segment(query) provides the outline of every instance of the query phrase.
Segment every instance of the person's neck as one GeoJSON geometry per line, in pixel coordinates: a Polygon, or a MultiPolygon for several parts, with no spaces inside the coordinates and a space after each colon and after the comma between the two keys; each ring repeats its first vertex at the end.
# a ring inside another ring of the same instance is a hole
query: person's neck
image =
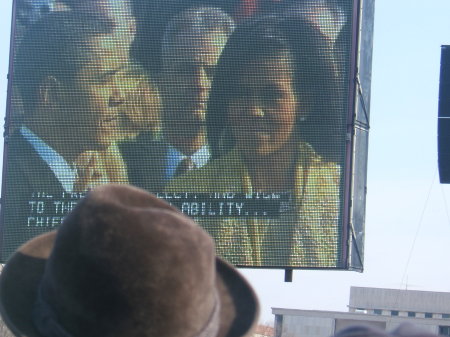
{"type": "Polygon", "coordinates": [[[295,148],[295,143],[289,143],[279,149],[274,153],[264,156],[253,156],[244,160],[246,164],[254,192],[280,192],[287,191],[293,188],[295,180],[297,156],[295,148]]]}
{"type": "Polygon", "coordinates": [[[175,148],[182,153],[187,156],[193,155],[195,153],[200,149],[206,144],[206,133],[202,130],[195,133],[188,134],[181,132],[172,132],[168,131],[164,132],[164,138],[166,142],[175,148]]]}

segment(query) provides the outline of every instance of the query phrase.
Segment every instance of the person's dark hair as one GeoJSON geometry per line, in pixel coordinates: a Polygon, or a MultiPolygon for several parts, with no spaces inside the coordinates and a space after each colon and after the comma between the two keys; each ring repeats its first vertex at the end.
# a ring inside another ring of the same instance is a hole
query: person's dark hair
{"type": "Polygon", "coordinates": [[[134,19],[132,6],[130,0],[90,0],[59,0],[73,11],[85,16],[91,17],[91,19],[111,20],[113,25],[117,26],[121,23],[128,23],[132,21],[134,26],[134,19]]]}
{"type": "Polygon", "coordinates": [[[110,21],[94,19],[79,15],[71,11],[53,12],[47,15],[29,27],[19,47],[14,63],[13,81],[18,87],[26,112],[37,103],[39,87],[48,76],[53,76],[59,80],[65,82],[73,80],[87,59],[89,52],[86,45],[92,38],[113,33],[113,26],[110,21]]]}
{"type": "Polygon", "coordinates": [[[329,134],[331,128],[340,128],[339,117],[343,115],[340,111],[341,103],[338,99],[338,84],[333,57],[332,43],[317,29],[309,22],[301,18],[285,18],[273,16],[268,16],[248,22],[237,28],[228,41],[221,55],[216,69],[208,103],[207,120],[207,135],[213,158],[218,158],[230,150],[235,144],[227,123],[228,106],[233,96],[237,94],[235,89],[240,75],[247,64],[257,59],[287,54],[291,59],[294,87],[297,97],[297,101],[301,103],[301,110],[297,114],[295,131],[300,138],[317,148],[331,146],[332,142],[329,134]]]}

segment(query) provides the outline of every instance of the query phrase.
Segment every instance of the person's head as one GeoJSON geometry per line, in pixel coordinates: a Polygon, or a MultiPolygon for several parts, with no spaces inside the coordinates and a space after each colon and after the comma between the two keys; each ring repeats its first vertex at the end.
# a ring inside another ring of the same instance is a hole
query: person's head
{"type": "Polygon", "coordinates": [[[20,24],[27,26],[40,19],[43,15],[47,14],[51,11],[52,5],[50,0],[18,0],[16,3],[16,17],[20,24]]]}
{"type": "MultiPolygon", "coordinates": [[[[331,48],[328,39],[304,19],[289,19],[269,16],[244,24],[233,33],[223,51],[217,66],[208,104],[207,121],[208,140],[214,157],[219,157],[235,146],[245,152],[257,155],[267,155],[282,148],[289,142],[308,140],[306,127],[301,127],[310,119],[316,118],[325,122],[328,117],[336,114],[335,91],[337,87],[331,48]]],[[[320,124],[315,131],[321,133],[320,124]]]]}
{"type": "Polygon", "coordinates": [[[333,337],[436,337],[438,336],[427,330],[422,326],[415,325],[409,322],[401,322],[395,329],[391,331],[383,330],[377,326],[363,325],[352,325],[345,328],[337,332],[333,337]]]}
{"type": "Polygon", "coordinates": [[[161,106],[159,94],[156,86],[151,80],[143,68],[135,64],[131,64],[125,71],[121,73],[122,81],[124,88],[124,95],[127,101],[121,106],[120,121],[120,128],[125,138],[136,136],[139,132],[150,131],[156,136],[160,129],[160,114],[161,106]]]}
{"type": "Polygon", "coordinates": [[[103,185],[90,192],[65,219],[59,230],[36,237],[24,244],[7,262],[0,276],[0,312],[6,324],[16,335],[34,337],[67,336],[100,337],[162,337],[202,336],[206,337],[249,336],[257,321],[258,311],[258,301],[251,287],[235,269],[215,255],[213,240],[203,229],[175,208],[145,191],[125,185],[103,185]]]}
{"type": "Polygon", "coordinates": [[[163,65],[160,77],[160,86],[162,98],[164,127],[176,130],[165,130],[179,132],[190,132],[194,134],[204,128],[206,106],[214,70],[221,52],[234,28],[234,24],[232,18],[220,9],[205,7],[187,9],[173,17],[169,22],[163,37],[162,48],[163,65]]]}
{"type": "Polygon", "coordinates": [[[15,59],[14,68],[14,82],[18,87],[24,103],[25,117],[25,125],[29,127],[64,156],[75,156],[82,151],[102,149],[110,145],[117,132],[117,109],[124,101],[116,74],[124,67],[128,60],[128,44],[122,44],[109,21],[95,20],[69,12],[53,12],[33,25],[25,35],[15,59]]]}

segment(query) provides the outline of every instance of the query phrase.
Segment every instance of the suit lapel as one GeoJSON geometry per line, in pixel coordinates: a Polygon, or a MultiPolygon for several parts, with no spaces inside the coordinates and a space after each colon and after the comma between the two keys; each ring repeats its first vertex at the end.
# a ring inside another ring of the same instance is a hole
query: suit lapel
{"type": "Polygon", "coordinates": [[[31,190],[38,191],[44,191],[56,193],[63,192],[64,190],[61,184],[45,161],[41,158],[28,141],[18,132],[11,137],[8,153],[9,160],[12,165],[10,165],[10,169],[18,170],[22,172],[22,175],[26,182],[21,182],[28,184],[31,188],[31,190]]]}

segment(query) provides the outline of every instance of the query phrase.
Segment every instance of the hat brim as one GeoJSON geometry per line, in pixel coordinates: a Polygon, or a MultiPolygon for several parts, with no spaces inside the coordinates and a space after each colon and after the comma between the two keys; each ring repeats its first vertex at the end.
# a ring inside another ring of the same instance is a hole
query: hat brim
{"type": "MultiPolygon", "coordinates": [[[[6,264],[0,275],[0,313],[6,325],[16,336],[39,337],[44,337],[36,331],[32,321],[32,313],[39,284],[45,269],[46,262],[52,250],[56,236],[56,230],[39,236],[29,241],[19,248],[6,264]]],[[[217,288],[221,301],[220,327],[217,337],[238,336],[248,336],[256,325],[259,312],[259,307],[257,297],[249,284],[234,267],[219,258],[216,258],[217,282],[217,288]]]]}
{"type": "Polygon", "coordinates": [[[259,305],[257,297],[252,288],[236,269],[226,262],[219,258],[216,258],[217,284],[221,301],[221,324],[218,337],[250,336],[257,323],[259,314],[259,305]]]}
{"type": "Polygon", "coordinates": [[[37,289],[45,269],[46,261],[49,256],[56,237],[56,230],[36,237],[22,245],[12,256],[6,264],[3,269],[0,276],[0,313],[5,323],[8,327],[16,336],[39,337],[44,337],[37,332],[32,322],[32,312],[37,293],[37,289]]]}

